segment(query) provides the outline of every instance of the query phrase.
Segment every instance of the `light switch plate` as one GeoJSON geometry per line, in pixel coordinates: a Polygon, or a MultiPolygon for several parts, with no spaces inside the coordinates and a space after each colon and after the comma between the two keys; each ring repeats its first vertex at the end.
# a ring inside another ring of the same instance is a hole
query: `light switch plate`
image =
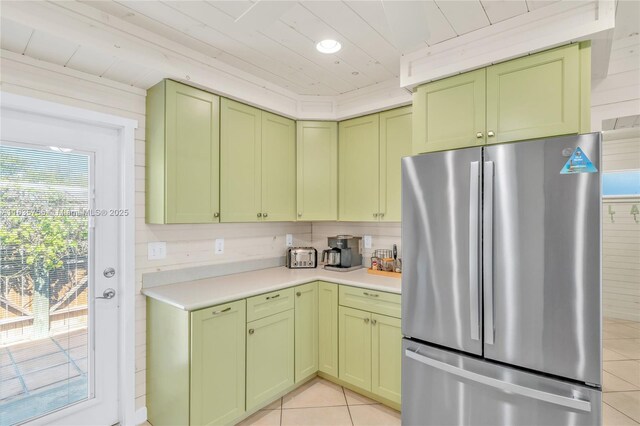
{"type": "Polygon", "coordinates": [[[220,238],[215,240],[215,254],[223,254],[224,252],[224,239],[222,238],[220,238]]]}
{"type": "Polygon", "coordinates": [[[166,258],[166,242],[148,242],[148,260],[158,260],[166,258]]]}
{"type": "Polygon", "coordinates": [[[293,238],[292,234],[286,234],[286,246],[288,247],[292,247],[293,245],[293,238]]]}
{"type": "Polygon", "coordinates": [[[364,248],[368,249],[372,248],[372,239],[371,235],[365,235],[363,236],[364,244],[364,248]]]}

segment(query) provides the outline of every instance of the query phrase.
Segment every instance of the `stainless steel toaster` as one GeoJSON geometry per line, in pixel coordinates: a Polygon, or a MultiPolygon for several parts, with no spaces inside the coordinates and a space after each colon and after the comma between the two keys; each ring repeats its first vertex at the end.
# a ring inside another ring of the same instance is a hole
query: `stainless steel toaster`
{"type": "Polygon", "coordinates": [[[316,268],[317,264],[317,250],[312,247],[293,247],[287,249],[286,258],[286,267],[294,269],[301,268],[316,268]]]}

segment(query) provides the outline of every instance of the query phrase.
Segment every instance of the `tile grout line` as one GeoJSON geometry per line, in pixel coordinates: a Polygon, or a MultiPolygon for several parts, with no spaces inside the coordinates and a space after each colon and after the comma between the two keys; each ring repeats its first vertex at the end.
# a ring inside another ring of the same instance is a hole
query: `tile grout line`
{"type": "Polygon", "coordinates": [[[23,389],[23,391],[27,397],[30,393],[27,387],[23,377],[17,364],[14,359],[10,349],[7,346],[6,350],[9,357],[17,375],[16,377],[17,377],[21,384],[23,389]]]}
{"type": "Polygon", "coordinates": [[[640,423],[636,422],[635,419],[632,418],[625,413],[616,408],[609,404],[603,401],[603,404],[608,406],[615,411],[619,412],[619,413],[628,418],[637,424],[640,424],[640,423]]]}
{"type": "Polygon", "coordinates": [[[350,411],[350,407],[347,399],[346,394],[344,387],[345,386],[341,386],[341,387],[343,394],[350,419],[352,426],[354,425],[353,419],[350,411]]]}

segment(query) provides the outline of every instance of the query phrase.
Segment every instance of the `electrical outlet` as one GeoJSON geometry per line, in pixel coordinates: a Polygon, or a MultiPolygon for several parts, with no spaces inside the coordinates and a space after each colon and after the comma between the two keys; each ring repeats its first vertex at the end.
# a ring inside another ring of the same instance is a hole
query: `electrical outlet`
{"type": "Polygon", "coordinates": [[[220,238],[215,240],[215,254],[223,254],[224,252],[224,239],[220,238]]]}
{"type": "Polygon", "coordinates": [[[371,249],[372,247],[372,239],[371,235],[364,235],[363,239],[364,241],[364,248],[367,249],[371,249]]]}
{"type": "Polygon", "coordinates": [[[148,245],[148,260],[158,260],[166,258],[166,242],[149,242],[148,245]]]}
{"type": "Polygon", "coordinates": [[[288,247],[292,247],[293,245],[293,238],[292,234],[286,234],[286,246],[288,247]]]}

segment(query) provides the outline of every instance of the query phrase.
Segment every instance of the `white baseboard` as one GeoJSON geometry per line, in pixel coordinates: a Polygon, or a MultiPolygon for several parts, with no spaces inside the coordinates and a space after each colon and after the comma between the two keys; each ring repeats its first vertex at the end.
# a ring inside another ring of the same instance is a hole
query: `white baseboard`
{"type": "Polygon", "coordinates": [[[140,425],[146,422],[147,420],[147,410],[146,406],[136,410],[135,415],[135,423],[136,425],[140,425]]]}

